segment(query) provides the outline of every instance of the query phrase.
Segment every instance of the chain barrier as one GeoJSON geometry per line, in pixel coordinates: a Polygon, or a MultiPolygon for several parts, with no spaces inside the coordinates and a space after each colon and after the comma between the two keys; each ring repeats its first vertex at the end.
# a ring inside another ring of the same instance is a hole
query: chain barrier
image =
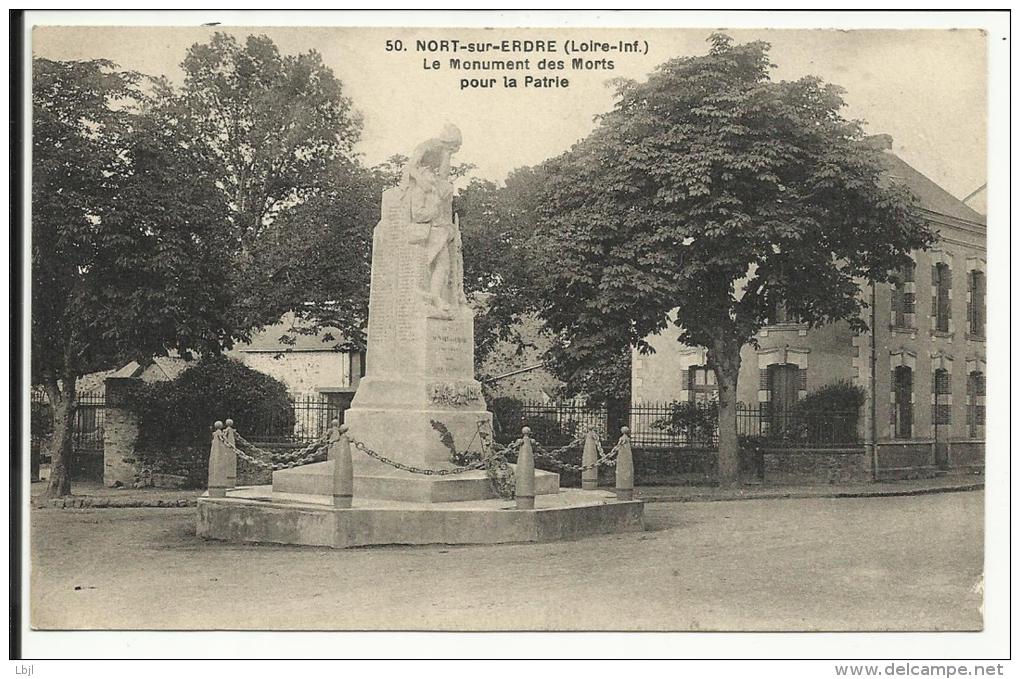
{"type": "MultiPolygon", "coordinates": [[[[350,437],[351,444],[358,450],[386,465],[411,473],[428,476],[449,476],[486,468],[487,474],[494,485],[512,485],[513,473],[507,461],[507,456],[516,452],[524,442],[520,437],[506,446],[499,444],[490,436],[480,430],[475,434],[479,437],[483,449],[479,460],[466,465],[447,469],[437,469],[413,466],[393,460],[368,447],[364,442],[350,437]]],[[[300,449],[283,453],[260,448],[235,431],[236,444],[230,442],[223,433],[218,433],[221,442],[243,460],[258,467],[275,471],[304,465],[326,459],[323,449],[330,445],[326,438],[314,442],[300,449]]],[[[575,447],[583,445],[586,437],[579,437],[558,448],[548,451],[535,439],[531,439],[534,455],[538,458],[544,459],[558,468],[580,473],[599,466],[615,467],[619,449],[619,443],[606,453],[599,438],[595,437],[597,457],[595,462],[585,465],[573,465],[558,458],[575,447]]]]}
{"type": "Polygon", "coordinates": [[[604,453],[601,449],[600,443],[596,461],[586,465],[576,465],[564,462],[544,451],[540,445],[533,444],[536,458],[543,458],[548,460],[559,468],[580,473],[599,466],[605,466],[610,467],[616,465],[616,457],[619,451],[619,445],[615,446],[609,453],[604,453]]]}
{"type": "Polygon", "coordinates": [[[390,459],[371,449],[361,441],[351,438],[351,444],[357,449],[370,457],[395,468],[412,473],[429,476],[446,476],[459,474],[474,470],[483,469],[486,465],[486,461],[482,459],[464,466],[447,469],[435,469],[419,467],[409,465],[390,459]]]}
{"type": "Polygon", "coordinates": [[[317,450],[328,443],[328,435],[312,442],[303,448],[295,450],[282,452],[263,449],[252,443],[235,431],[234,433],[236,441],[247,448],[254,453],[269,461],[286,462],[300,459],[317,450]]]}
{"type": "MultiPolygon", "coordinates": [[[[296,457],[292,452],[280,457],[278,461],[257,458],[249,454],[234,444],[230,443],[226,436],[221,435],[220,441],[241,459],[255,466],[276,471],[304,465],[325,460],[326,456],[324,449],[328,445],[328,441],[318,441],[294,453],[302,453],[296,457]]],[[[236,441],[242,441],[252,449],[269,457],[273,454],[251,444],[235,433],[236,441]]]]}
{"type": "Polygon", "coordinates": [[[606,454],[599,437],[595,436],[596,452],[596,461],[586,465],[575,465],[562,461],[559,457],[565,452],[575,447],[584,445],[585,437],[581,436],[567,444],[551,451],[547,451],[537,440],[531,440],[536,458],[544,458],[559,468],[580,473],[599,466],[615,466],[619,448],[619,443],[606,454]]]}

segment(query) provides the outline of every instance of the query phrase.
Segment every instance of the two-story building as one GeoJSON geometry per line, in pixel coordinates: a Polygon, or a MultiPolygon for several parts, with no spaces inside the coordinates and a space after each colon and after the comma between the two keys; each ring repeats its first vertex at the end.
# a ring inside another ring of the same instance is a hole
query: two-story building
{"type": "MultiPolygon", "coordinates": [[[[984,461],[986,218],[891,153],[891,139],[880,135],[891,180],[905,184],[917,197],[925,217],[941,238],[932,249],[912,253],[913,263],[893,283],[862,286],[872,308],[867,311],[868,334],[855,334],[844,321],[811,330],[779,310],[758,335],[758,347],[744,346],[738,385],[738,400],[749,405],[769,404],[771,412],[788,409],[811,390],[843,380],[862,386],[868,396],[859,420],[860,435],[877,476],[895,476],[897,472],[932,473],[937,469],[981,469],[984,461]]],[[[633,354],[632,386],[635,403],[713,400],[716,388],[714,374],[708,369],[705,348],[680,345],[675,327],[648,339],[656,353],[648,355],[633,354]]]]}

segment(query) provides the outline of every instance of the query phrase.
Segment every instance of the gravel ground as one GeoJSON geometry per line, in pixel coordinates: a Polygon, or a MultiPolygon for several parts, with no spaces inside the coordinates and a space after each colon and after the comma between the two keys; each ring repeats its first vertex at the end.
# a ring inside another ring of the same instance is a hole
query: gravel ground
{"type": "Polygon", "coordinates": [[[62,629],[585,630],[976,630],[982,626],[980,584],[983,567],[983,495],[980,491],[908,497],[764,500],[718,503],[655,503],[646,506],[646,532],[560,543],[463,547],[394,547],[336,550],[206,542],[194,536],[195,509],[32,510],[31,615],[35,629],[62,629]]]}

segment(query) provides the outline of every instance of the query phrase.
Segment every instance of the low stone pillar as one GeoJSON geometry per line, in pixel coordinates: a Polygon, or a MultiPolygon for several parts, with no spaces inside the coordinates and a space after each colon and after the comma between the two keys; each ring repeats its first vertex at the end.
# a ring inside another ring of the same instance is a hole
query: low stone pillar
{"type": "Polygon", "coordinates": [[[236,444],[234,421],[230,419],[225,420],[224,437],[224,442],[230,445],[222,446],[223,463],[225,467],[226,488],[237,488],[237,456],[233,449],[236,444]]]}
{"type": "Polygon", "coordinates": [[[620,501],[629,501],[633,499],[634,479],[634,472],[632,448],[629,437],[629,428],[625,426],[621,428],[621,436],[618,446],[616,469],[616,499],[620,501]]]}
{"type": "Polygon", "coordinates": [[[515,493],[516,499],[516,508],[520,510],[532,510],[535,506],[535,471],[533,449],[530,437],[531,429],[525,426],[522,430],[522,442],[518,454],[517,462],[514,470],[516,485],[515,493]]]}
{"type": "Polygon", "coordinates": [[[215,421],[210,450],[209,467],[208,496],[221,498],[226,496],[227,468],[221,437],[223,433],[224,423],[220,421],[215,421]]]}
{"type": "Polygon", "coordinates": [[[132,410],[131,394],[141,380],[131,377],[110,377],[105,380],[105,398],[103,429],[103,483],[108,487],[130,487],[135,483],[138,473],[136,454],[136,445],[139,433],[138,415],[132,410]]]}
{"type": "Polygon", "coordinates": [[[591,467],[582,471],[582,489],[587,490],[594,490],[598,488],[598,468],[595,464],[597,461],[597,440],[594,428],[590,428],[586,435],[583,450],[581,463],[583,467],[591,467]]]}
{"type": "Polygon", "coordinates": [[[333,507],[338,508],[351,508],[353,501],[353,466],[350,445],[350,439],[347,433],[350,428],[346,425],[340,425],[339,420],[334,419],[332,423],[330,438],[330,447],[328,456],[333,462],[333,507]]]}

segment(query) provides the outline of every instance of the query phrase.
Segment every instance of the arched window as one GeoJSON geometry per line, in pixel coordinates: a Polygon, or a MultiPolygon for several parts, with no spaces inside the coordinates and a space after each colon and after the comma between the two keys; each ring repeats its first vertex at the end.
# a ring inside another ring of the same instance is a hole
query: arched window
{"type": "Polygon", "coordinates": [[[892,371],[892,420],[894,437],[900,439],[912,439],[913,407],[913,372],[911,368],[906,366],[899,366],[892,371]]]}

